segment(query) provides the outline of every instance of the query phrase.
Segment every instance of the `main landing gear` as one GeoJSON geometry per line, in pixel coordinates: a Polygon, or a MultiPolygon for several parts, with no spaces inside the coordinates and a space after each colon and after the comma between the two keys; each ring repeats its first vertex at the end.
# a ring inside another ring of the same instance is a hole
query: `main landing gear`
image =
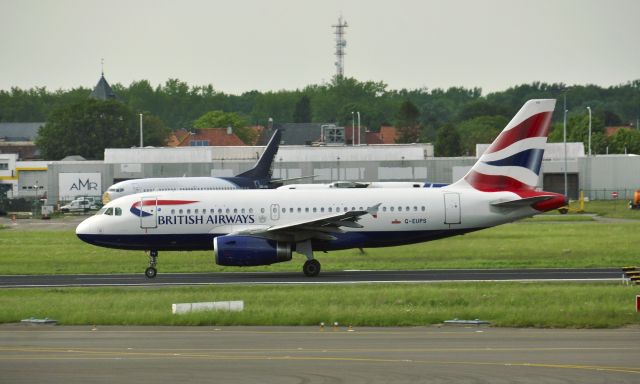
{"type": "Polygon", "coordinates": [[[306,260],[303,266],[303,273],[308,277],[316,277],[320,273],[321,265],[319,261],[315,259],[306,260]]]}
{"type": "Polygon", "coordinates": [[[320,262],[313,257],[313,252],[311,243],[310,239],[296,244],[296,252],[305,255],[307,259],[303,266],[303,273],[308,277],[316,277],[320,272],[321,267],[320,262]]]}
{"type": "Polygon", "coordinates": [[[155,268],[157,264],[158,251],[156,250],[151,250],[149,253],[149,266],[145,271],[145,276],[150,279],[155,278],[155,277],[157,273],[157,269],[155,268]]]}

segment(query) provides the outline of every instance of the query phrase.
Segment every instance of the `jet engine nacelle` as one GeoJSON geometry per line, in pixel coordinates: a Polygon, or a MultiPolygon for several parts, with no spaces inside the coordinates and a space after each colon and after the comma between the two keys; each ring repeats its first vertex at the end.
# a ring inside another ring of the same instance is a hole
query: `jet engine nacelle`
{"type": "Polygon", "coordinates": [[[227,236],[219,236],[214,238],[214,251],[216,264],[226,266],[251,266],[268,265],[291,260],[292,256],[291,244],[257,237],[225,235],[227,236]]]}

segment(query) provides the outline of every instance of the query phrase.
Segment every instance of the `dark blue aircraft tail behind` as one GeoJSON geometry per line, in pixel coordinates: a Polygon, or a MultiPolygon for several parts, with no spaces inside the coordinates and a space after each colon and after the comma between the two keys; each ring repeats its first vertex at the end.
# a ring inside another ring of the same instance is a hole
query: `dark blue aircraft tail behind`
{"type": "Polygon", "coordinates": [[[276,130],[269,141],[263,153],[253,168],[235,176],[236,177],[252,179],[262,185],[268,185],[271,180],[272,174],[272,166],[275,156],[278,151],[282,133],[278,128],[276,130]]]}

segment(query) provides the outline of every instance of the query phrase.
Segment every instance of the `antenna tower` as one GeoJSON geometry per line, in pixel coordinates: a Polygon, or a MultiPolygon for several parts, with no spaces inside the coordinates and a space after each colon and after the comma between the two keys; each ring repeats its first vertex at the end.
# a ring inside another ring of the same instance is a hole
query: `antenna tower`
{"type": "Polygon", "coordinates": [[[335,29],[336,53],[335,51],[336,59],[335,65],[337,70],[336,75],[337,78],[342,78],[344,75],[344,59],[346,43],[344,36],[346,32],[345,30],[348,26],[346,21],[343,21],[342,16],[340,16],[337,24],[331,26],[335,29]]]}

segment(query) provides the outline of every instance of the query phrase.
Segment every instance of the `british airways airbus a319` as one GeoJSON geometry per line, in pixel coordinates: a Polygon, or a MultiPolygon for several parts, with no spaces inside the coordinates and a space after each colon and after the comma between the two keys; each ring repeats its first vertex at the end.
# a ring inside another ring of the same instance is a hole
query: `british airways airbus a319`
{"type": "Polygon", "coordinates": [[[76,229],[77,236],[85,242],[103,247],[149,251],[150,261],[145,273],[148,278],[155,278],[158,250],[212,250],[217,264],[228,266],[250,266],[267,265],[291,260],[294,252],[306,256],[303,271],[307,276],[317,276],[321,265],[314,257],[314,251],[393,246],[428,241],[468,233],[521,219],[565,205],[565,196],[536,189],[555,100],[529,100],[519,111],[465,176],[457,182],[442,188],[356,189],[187,191],[142,193],[123,197],[107,204],[95,215],[82,222],[76,229]]]}

